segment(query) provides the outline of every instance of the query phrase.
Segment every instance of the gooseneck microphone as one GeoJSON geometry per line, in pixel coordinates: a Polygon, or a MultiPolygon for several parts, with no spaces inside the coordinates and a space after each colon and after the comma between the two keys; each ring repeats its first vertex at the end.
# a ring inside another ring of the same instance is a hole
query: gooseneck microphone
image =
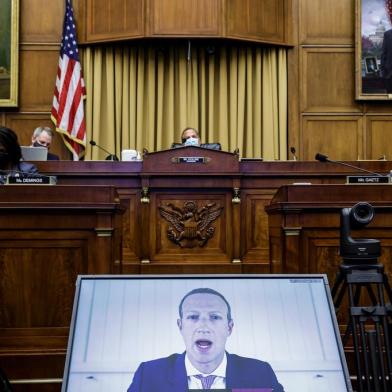
{"type": "Polygon", "coordinates": [[[294,146],[292,146],[291,148],[290,146],[290,151],[293,157],[293,160],[296,161],[297,161],[296,150],[294,146]]]}
{"type": "Polygon", "coordinates": [[[358,171],[360,171],[365,172],[374,176],[376,176],[385,177],[382,174],[370,171],[357,166],[352,165],[345,162],[340,161],[336,161],[328,159],[328,156],[325,155],[320,153],[318,153],[315,155],[315,159],[321,162],[326,162],[333,163],[346,166],[354,169],[358,171]]]}
{"type": "Polygon", "coordinates": [[[90,145],[94,147],[95,146],[102,150],[108,154],[110,154],[104,159],[106,160],[115,161],[119,161],[118,157],[114,154],[111,153],[107,150],[101,146],[97,144],[94,140],[90,140],[90,145]]]}

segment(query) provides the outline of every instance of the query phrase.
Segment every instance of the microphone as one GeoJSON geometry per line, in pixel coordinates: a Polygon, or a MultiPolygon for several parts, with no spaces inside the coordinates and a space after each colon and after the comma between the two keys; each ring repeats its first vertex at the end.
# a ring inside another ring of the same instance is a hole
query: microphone
{"type": "Polygon", "coordinates": [[[296,150],[294,146],[290,147],[290,152],[291,152],[293,156],[293,160],[296,161],[297,161],[296,150]]]}
{"type": "Polygon", "coordinates": [[[102,150],[108,154],[110,154],[104,159],[106,160],[115,161],[119,161],[118,157],[114,154],[111,153],[107,150],[101,146],[97,144],[94,140],[90,140],[90,142],[89,142],[91,146],[95,146],[102,150]]]}
{"type": "Polygon", "coordinates": [[[368,173],[374,176],[376,176],[385,177],[382,174],[370,171],[357,166],[352,165],[345,162],[340,161],[336,161],[328,159],[328,156],[325,155],[320,153],[318,153],[315,155],[315,159],[321,162],[326,162],[333,163],[346,166],[354,169],[360,171],[368,173]]]}

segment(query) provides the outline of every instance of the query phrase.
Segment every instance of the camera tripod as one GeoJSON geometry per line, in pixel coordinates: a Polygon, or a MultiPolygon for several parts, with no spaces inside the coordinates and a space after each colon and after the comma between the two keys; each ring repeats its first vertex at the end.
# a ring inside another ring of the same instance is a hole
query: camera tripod
{"type": "Polygon", "coordinates": [[[357,384],[359,392],[392,392],[392,337],[391,333],[392,317],[392,291],[387,276],[384,271],[384,266],[375,260],[360,260],[356,263],[352,259],[348,262],[343,259],[334,285],[331,292],[335,308],[338,313],[346,291],[348,291],[349,321],[343,337],[343,347],[347,345],[350,335],[352,339],[357,373],[357,384]],[[385,294],[389,303],[385,304],[385,294]],[[367,296],[361,293],[366,290],[367,296]]]}

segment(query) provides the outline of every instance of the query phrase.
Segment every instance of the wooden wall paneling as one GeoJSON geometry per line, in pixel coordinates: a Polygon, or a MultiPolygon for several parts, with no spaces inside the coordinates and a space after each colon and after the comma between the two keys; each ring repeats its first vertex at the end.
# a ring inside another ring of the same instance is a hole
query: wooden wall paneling
{"type": "MultiPolygon", "coordinates": [[[[65,358],[65,350],[61,353],[54,350],[53,352],[45,356],[32,353],[31,355],[11,357],[12,356],[0,357],[0,368],[4,370],[7,369],[13,369],[7,373],[12,380],[24,380],[27,382],[18,384],[14,383],[12,385],[12,392],[61,392],[61,380],[64,372],[65,358]],[[30,373],[30,377],[36,377],[34,384],[25,378],[26,374],[26,370],[31,369],[31,363],[34,363],[37,371],[34,375],[30,373]],[[48,383],[48,379],[53,380],[53,382],[48,383]]],[[[38,335],[42,330],[37,330],[38,335]]],[[[66,346],[67,342],[66,340],[63,345],[66,346]]]]}
{"type": "Polygon", "coordinates": [[[35,380],[34,384],[19,384],[13,385],[13,392],[60,392],[61,390],[61,383],[60,383],[56,380],[50,383],[48,383],[39,379],[35,380]]]}
{"type": "Polygon", "coordinates": [[[303,259],[301,263],[302,269],[301,273],[316,273],[316,271],[322,271],[327,274],[330,283],[333,284],[335,277],[335,275],[338,270],[341,260],[339,256],[339,241],[340,241],[338,229],[331,230],[330,228],[325,230],[303,230],[303,248],[305,250],[303,259]]]}
{"type": "Polygon", "coordinates": [[[165,36],[169,35],[180,36],[219,36],[222,32],[222,0],[149,0],[149,14],[147,18],[149,25],[149,29],[151,36],[165,36]]]}
{"type": "Polygon", "coordinates": [[[363,110],[365,114],[381,114],[390,115],[391,113],[391,103],[388,101],[367,101],[361,102],[363,105],[363,110]]]}
{"type": "Polygon", "coordinates": [[[386,143],[386,140],[390,140],[392,133],[392,116],[372,116],[368,115],[370,116],[366,116],[366,145],[365,149],[366,153],[364,159],[380,159],[381,157],[385,157],[385,159],[392,159],[392,147],[391,143],[386,143]]]}
{"type": "Polygon", "coordinates": [[[302,147],[301,156],[306,160],[314,160],[314,156],[318,152],[326,153],[331,159],[340,160],[354,161],[358,159],[363,159],[363,143],[362,116],[304,116],[302,120],[301,135],[302,147]]]}
{"type": "Polygon", "coordinates": [[[59,43],[61,39],[62,28],[65,8],[65,2],[60,0],[53,0],[49,1],[43,0],[24,0],[20,2],[20,43],[59,43]]]}
{"type": "Polygon", "coordinates": [[[283,273],[287,271],[294,273],[301,273],[302,255],[300,251],[301,247],[302,233],[302,217],[299,211],[294,210],[287,214],[283,222],[281,222],[282,230],[281,238],[283,246],[283,253],[284,259],[281,265],[276,265],[276,268],[281,267],[274,273],[278,272],[283,273]]]}
{"type": "MultiPolygon", "coordinates": [[[[388,185],[366,185],[361,187],[356,185],[334,184],[330,185],[286,186],[280,188],[268,208],[270,229],[275,230],[280,228],[282,232],[287,229],[288,223],[293,217],[298,216],[297,222],[301,229],[302,240],[297,252],[302,258],[299,272],[306,273],[326,272],[332,281],[341,261],[338,250],[340,238],[339,230],[340,224],[340,210],[344,207],[350,207],[360,201],[366,200],[375,207],[375,216],[371,223],[361,230],[353,230],[352,234],[353,238],[376,238],[381,240],[382,253],[380,261],[385,264],[387,271],[392,272],[392,263],[390,258],[392,239],[392,199],[391,190],[388,185]]],[[[277,233],[274,231],[275,238],[277,233]]]]}
{"type": "Polygon", "coordinates": [[[6,186],[1,194],[0,211],[0,365],[13,380],[26,379],[25,390],[42,390],[37,387],[26,386],[40,377],[47,378],[51,385],[57,383],[50,381],[56,376],[61,378],[59,366],[64,360],[72,311],[76,279],[79,274],[98,274],[121,273],[117,266],[121,264],[120,243],[120,206],[114,188],[107,187],[29,186],[6,186]]]}
{"type": "Polygon", "coordinates": [[[299,249],[301,249],[301,236],[302,232],[301,221],[301,217],[299,212],[290,212],[289,217],[285,216],[284,219],[279,215],[275,213],[269,213],[268,218],[270,246],[269,252],[270,252],[271,269],[270,273],[300,273],[302,259],[299,258],[299,249]]]}
{"type": "MultiPolygon", "coordinates": [[[[93,250],[93,234],[79,231],[68,232],[39,230],[28,231],[1,230],[0,253],[0,365],[12,380],[46,378],[50,379],[62,377],[61,366],[64,362],[77,275],[88,271],[88,249],[93,250]]],[[[31,389],[27,389],[30,382],[28,380],[23,390],[42,390],[32,385],[31,389]]],[[[53,390],[60,390],[59,384],[54,383],[53,390]]]]}
{"type": "Polygon", "coordinates": [[[129,274],[139,273],[141,250],[141,241],[144,239],[140,228],[139,222],[141,222],[140,205],[140,193],[135,189],[127,189],[119,188],[118,191],[121,203],[125,211],[122,217],[122,273],[129,274]]]}
{"type": "Polygon", "coordinates": [[[285,30],[286,31],[285,36],[285,43],[289,45],[294,46],[298,45],[298,23],[296,23],[298,16],[298,0],[285,0],[285,7],[286,11],[285,13],[286,17],[285,30]]]}
{"type": "MultiPolygon", "coordinates": [[[[43,113],[21,114],[15,113],[17,114],[9,114],[7,117],[6,126],[12,129],[17,133],[20,145],[30,145],[32,134],[35,128],[39,126],[47,126],[54,130],[54,125],[50,118],[50,113],[43,113]]],[[[55,133],[53,139],[50,151],[55,154],[59,155],[62,160],[70,160],[71,156],[69,150],[65,147],[60,134],[55,133]]]]}
{"type": "Polygon", "coordinates": [[[50,112],[51,108],[54,89],[56,79],[59,55],[59,47],[55,46],[51,47],[47,46],[27,45],[22,45],[20,52],[20,71],[19,76],[20,100],[19,111],[44,112],[50,112]]]}
{"type": "Polygon", "coordinates": [[[105,274],[120,274],[122,263],[121,264],[122,252],[121,245],[122,241],[121,237],[122,233],[122,220],[118,215],[114,216],[106,211],[98,211],[96,214],[96,221],[94,229],[95,235],[93,245],[90,249],[89,256],[90,256],[88,273],[105,274]],[[108,260],[112,261],[108,264],[108,260]]]}
{"type": "Polygon", "coordinates": [[[262,189],[264,190],[243,190],[241,199],[242,201],[242,211],[241,230],[243,243],[241,252],[242,256],[242,263],[247,264],[258,263],[258,267],[263,264],[261,273],[270,273],[269,241],[268,220],[268,216],[265,210],[265,206],[269,204],[275,192],[274,190],[262,189]]]}
{"type": "Polygon", "coordinates": [[[319,44],[354,45],[355,4],[354,0],[299,0],[300,8],[299,20],[300,34],[300,44],[319,44]]]}
{"type": "Polygon", "coordinates": [[[299,253],[301,237],[301,229],[298,225],[292,226],[284,227],[283,231],[284,241],[283,253],[284,257],[284,261],[280,265],[277,261],[274,265],[277,270],[273,271],[275,273],[301,273],[301,264],[303,261],[302,257],[299,253]]]}
{"type": "Polygon", "coordinates": [[[1,289],[0,304],[1,311],[0,328],[68,327],[72,313],[73,299],[77,275],[88,270],[87,249],[92,236],[87,233],[77,232],[72,234],[39,230],[32,232],[17,233],[14,229],[1,233],[0,248],[1,289]],[[41,257],[45,253],[45,258],[41,257]]]}
{"type": "MultiPolygon", "coordinates": [[[[333,230],[304,230],[303,235],[303,245],[302,247],[304,256],[301,261],[302,273],[314,273],[314,271],[325,273],[327,276],[330,287],[332,288],[335,282],[337,272],[342,261],[339,255],[339,244],[340,240],[339,235],[339,231],[337,228],[333,230]]],[[[343,311],[338,313],[338,321],[340,325],[346,325],[348,321],[348,311],[343,311]]],[[[344,298],[342,305],[342,309],[347,309],[347,298],[344,298]]]]}
{"type": "Polygon", "coordinates": [[[76,22],[77,34],[78,43],[81,44],[86,42],[86,19],[87,21],[86,12],[86,1],[84,0],[80,0],[82,1],[75,1],[72,3],[74,12],[74,17],[76,22]]]}
{"type": "Polygon", "coordinates": [[[284,43],[287,39],[288,32],[287,27],[291,21],[288,21],[288,4],[287,0],[227,0],[227,37],[247,39],[256,41],[284,43]]]}
{"type": "Polygon", "coordinates": [[[103,41],[112,41],[120,39],[126,39],[140,37],[144,37],[144,0],[134,0],[130,1],[116,0],[87,0],[85,16],[86,34],[86,42],[103,41]]]}
{"type": "Polygon", "coordinates": [[[362,106],[355,101],[354,61],[355,59],[353,48],[343,48],[329,47],[324,48],[314,47],[315,48],[306,47],[301,50],[300,66],[301,78],[301,111],[306,112],[361,112],[362,106]]]}
{"type": "MultiPolygon", "coordinates": [[[[303,249],[305,249],[303,263],[304,268],[303,273],[316,273],[321,271],[327,274],[331,287],[335,283],[336,274],[342,261],[339,255],[339,245],[340,237],[338,227],[333,229],[319,230],[303,230],[303,249]]],[[[392,279],[392,264],[391,260],[392,246],[392,237],[389,230],[381,230],[377,228],[360,230],[352,235],[357,238],[375,238],[381,240],[381,256],[379,260],[384,266],[389,279],[392,279]]],[[[381,219],[381,213],[376,211],[374,220],[381,219]]]]}
{"type": "MultiPolygon", "coordinates": [[[[281,238],[281,232],[280,227],[271,227],[270,223],[269,230],[270,240],[269,245],[270,255],[270,259],[272,267],[271,269],[278,272],[285,271],[289,272],[290,270],[286,265],[282,265],[282,260],[286,260],[285,259],[282,254],[285,251],[283,246],[284,242],[281,238]]],[[[270,271],[266,272],[270,274],[270,271]]],[[[271,222],[271,215],[270,217],[269,216],[271,222]]]]}

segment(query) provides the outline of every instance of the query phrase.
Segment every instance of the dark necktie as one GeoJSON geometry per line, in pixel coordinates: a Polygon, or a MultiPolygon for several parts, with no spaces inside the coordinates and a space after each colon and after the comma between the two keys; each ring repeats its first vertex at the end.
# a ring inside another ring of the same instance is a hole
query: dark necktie
{"type": "Polygon", "coordinates": [[[200,374],[194,376],[199,379],[201,381],[203,389],[211,389],[211,385],[212,385],[216,377],[215,375],[211,375],[204,377],[204,376],[200,374]]]}

